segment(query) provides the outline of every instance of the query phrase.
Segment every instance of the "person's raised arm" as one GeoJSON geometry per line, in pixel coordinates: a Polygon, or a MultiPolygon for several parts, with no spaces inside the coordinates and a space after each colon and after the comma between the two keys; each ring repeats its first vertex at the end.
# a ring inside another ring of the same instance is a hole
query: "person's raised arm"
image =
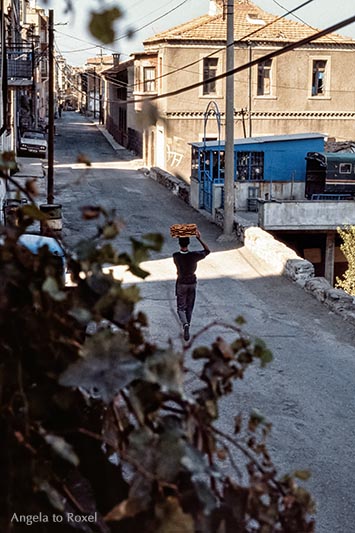
{"type": "Polygon", "coordinates": [[[200,242],[206,252],[210,253],[210,250],[208,246],[201,238],[201,234],[199,230],[197,228],[196,231],[196,237],[199,242],[200,242]]]}

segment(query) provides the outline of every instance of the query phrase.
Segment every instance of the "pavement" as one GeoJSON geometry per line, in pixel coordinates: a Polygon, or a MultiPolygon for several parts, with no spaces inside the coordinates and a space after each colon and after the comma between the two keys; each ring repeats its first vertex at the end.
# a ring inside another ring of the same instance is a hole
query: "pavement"
{"type": "MultiPolygon", "coordinates": [[[[310,469],[313,477],[304,485],[310,489],[317,502],[317,533],[349,533],[354,531],[355,515],[353,496],[355,489],[353,446],[355,438],[355,360],[354,355],[355,329],[303,291],[299,286],[278,275],[240,244],[219,242],[221,229],[141,171],[132,170],[139,164],[122,146],[118,151],[106,140],[89,118],[75,113],[63,113],[62,119],[58,121],[55,156],[56,198],[63,206],[63,238],[70,249],[83,239],[90,239],[97,231],[97,221],[82,221],[80,206],[101,204],[108,212],[113,208],[125,224],[113,243],[118,252],[130,251],[131,237],[138,239],[147,232],[159,232],[165,235],[164,249],[153,254],[142,266],[151,273],[145,280],[132,279],[128,273],[113,269],[113,274],[123,280],[125,284],[137,283],[143,298],[137,306],[149,316],[148,338],[159,345],[182,349],[181,329],[176,318],[174,286],[176,273],[171,257],[176,248],[176,241],[169,236],[169,225],[181,221],[196,222],[212,252],[198,267],[199,284],[191,331],[199,345],[210,346],[218,334],[227,341],[234,340],[234,334],[225,324],[242,314],[247,322],[245,328],[249,335],[264,338],[275,359],[265,370],[256,365],[250,368],[244,380],[237,383],[233,391],[221,404],[219,426],[225,432],[231,431],[234,418],[241,411],[245,413],[256,407],[274,426],[267,444],[280,474],[299,469],[310,469]],[[90,168],[78,162],[77,156],[84,151],[92,162],[90,168]],[[217,324],[206,329],[207,325],[217,320],[217,324]]],[[[199,363],[191,358],[191,348],[184,347],[189,388],[200,385],[194,381],[199,363]]],[[[44,192],[46,180],[39,177],[38,181],[44,192]]]]}

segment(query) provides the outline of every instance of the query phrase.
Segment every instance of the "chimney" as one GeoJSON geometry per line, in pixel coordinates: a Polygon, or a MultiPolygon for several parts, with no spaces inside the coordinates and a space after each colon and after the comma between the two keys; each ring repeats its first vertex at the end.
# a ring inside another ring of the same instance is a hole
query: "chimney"
{"type": "Polygon", "coordinates": [[[120,53],[115,53],[111,54],[113,55],[113,65],[116,66],[120,63],[120,53]]]}
{"type": "Polygon", "coordinates": [[[210,0],[209,5],[209,10],[208,14],[211,16],[214,16],[223,13],[223,0],[210,0]]]}

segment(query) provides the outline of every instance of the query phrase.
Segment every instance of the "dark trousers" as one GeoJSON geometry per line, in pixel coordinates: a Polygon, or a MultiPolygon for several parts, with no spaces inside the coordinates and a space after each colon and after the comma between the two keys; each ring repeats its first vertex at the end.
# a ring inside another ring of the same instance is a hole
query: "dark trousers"
{"type": "Polygon", "coordinates": [[[180,320],[182,324],[190,324],[191,320],[192,313],[195,301],[196,293],[196,283],[192,284],[188,284],[176,283],[177,312],[180,320]]]}

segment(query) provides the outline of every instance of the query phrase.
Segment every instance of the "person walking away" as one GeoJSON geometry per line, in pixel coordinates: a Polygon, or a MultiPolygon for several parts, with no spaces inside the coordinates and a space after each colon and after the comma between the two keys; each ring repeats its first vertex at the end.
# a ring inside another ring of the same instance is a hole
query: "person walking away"
{"type": "Polygon", "coordinates": [[[204,249],[197,251],[190,251],[188,248],[190,241],[189,237],[180,237],[179,240],[180,251],[173,253],[173,259],[177,269],[176,291],[177,310],[178,316],[183,327],[184,340],[188,341],[190,337],[189,329],[195,301],[197,280],[196,275],[197,263],[209,254],[210,250],[206,243],[202,242],[200,230],[196,229],[196,237],[204,249]]]}

